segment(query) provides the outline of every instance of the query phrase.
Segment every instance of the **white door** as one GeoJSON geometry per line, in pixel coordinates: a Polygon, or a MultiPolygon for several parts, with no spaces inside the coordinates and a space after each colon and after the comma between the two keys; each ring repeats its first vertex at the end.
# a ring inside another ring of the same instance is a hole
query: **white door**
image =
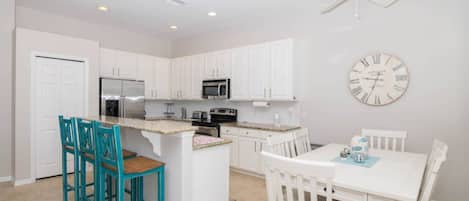
{"type": "Polygon", "coordinates": [[[259,154],[256,152],[258,151],[257,142],[256,140],[252,138],[240,137],[238,138],[239,158],[239,168],[253,172],[258,172],[259,166],[259,159],[260,161],[259,154]]]}
{"type": "Polygon", "coordinates": [[[116,62],[116,52],[112,50],[102,48],[100,51],[100,76],[102,77],[106,77],[110,78],[117,77],[116,62]]]}
{"type": "Polygon", "coordinates": [[[132,53],[120,51],[116,51],[116,56],[117,75],[119,78],[130,79],[136,79],[137,69],[137,55],[132,53]]]}
{"type": "Polygon", "coordinates": [[[192,88],[191,93],[192,91],[191,99],[199,100],[202,99],[202,82],[204,74],[205,64],[205,57],[201,55],[191,56],[192,64],[191,68],[192,70],[192,88]]]}
{"type": "MultiPolygon", "coordinates": [[[[33,93],[35,91],[33,106],[35,110],[35,115],[33,120],[34,126],[33,134],[36,140],[36,178],[42,178],[61,174],[61,146],[58,121],[58,115],[62,114],[66,117],[75,116],[85,116],[85,68],[83,62],[71,61],[37,57],[34,68],[35,76],[33,93]]],[[[73,171],[73,159],[69,154],[68,161],[68,172],[73,171]]]]}
{"type": "Polygon", "coordinates": [[[270,86],[268,96],[270,99],[277,100],[293,100],[292,77],[292,70],[293,66],[292,61],[292,52],[293,54],[292,45],[292,39],[278,41],[270,43],[270,55],[271,71],[270,86]]]}
{"type": "Polygon", "coordinates": [[[249,81],[250,77],[249,72],[249,48],[241,48],[233,50],[232,55],[232,65],[231,88],[231,100],[249,100],[250,98],[249,91],[250,85],[249,81]]]}
{"type": "Polygon", "coordinates": [[[145,99],[154,99],[156,98],[155,91],[155,70],[156,72],[155,65],[155,61],[154,57],[143,55],[139,55],[138,59],[137,70],[137,80],[143,80],[145,84],[145,99]]]}
{"type": "Polygon", "coordinates": [[[249,61],[250,83],[250,93],[251,99],[258,100],[262,100],[267,99],[267,96],[269,83],[268,79],[270,78],[269,65],[269,50],[267,45],[262,44],[260,45],[251,46],[249,50],[249,61]]]}
{"type": "Polygon", "coordinates": [[[162,100],[170,99],[170,59],[156,58],[155,86],[156,88],[155,92],[154,92],[157,99],[164,99],[162,100]]]}

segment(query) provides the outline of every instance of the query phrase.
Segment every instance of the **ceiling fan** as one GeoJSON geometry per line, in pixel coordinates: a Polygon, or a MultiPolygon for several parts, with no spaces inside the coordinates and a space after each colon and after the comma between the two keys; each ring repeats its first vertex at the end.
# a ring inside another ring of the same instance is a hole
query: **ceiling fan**
{"type": "MultiPolygon", "coordinates": [[[[324,14],[328,13],[332,11],[341,5],[350,0],[321,0],[321,13],[324,14]]],[[[367,0],[370,2],[382,7],[386,8],[391,6],[399,0],[367,0]]],[[[359,0],[355,0],[357,3],[358,5],[359,0]]]]}

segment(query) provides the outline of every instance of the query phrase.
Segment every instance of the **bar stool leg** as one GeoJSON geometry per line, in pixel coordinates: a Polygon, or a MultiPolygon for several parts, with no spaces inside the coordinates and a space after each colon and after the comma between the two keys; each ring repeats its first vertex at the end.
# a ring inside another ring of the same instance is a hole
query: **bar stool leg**
{"type": "Polygon", "coordinates": [[[165,182],[164,167],[161,167],[159,171],[158,172],[158,201],[164,201],[165,197],[165,182]]]}
{"type": "Polygon", "coordinates": [[[80,172],[80,165],[79,156],[75,155],[74,156],[74,186],[75,200],[79,201],[80,199],[80,180],[79,176],[80,172]]]}
{"type": "Polygon", "coordinates": [[[67,153],[64,151],[62,151],[62,177],[63,199],[64,201],[68,201],[68,188],[67,167],[67,153]]]}
{"type": "Polygon", "coordinates": [[[118,176],[117,181],[118,190],[117,191],[117,199],[115,200],[120,201],[124,201],[125,199],[125,183],[122,177],[118,176]]]}
{"type": "Polygon", "coordinates": [[[80,188],[82,200],[85,201],[87,200],[86,189],[86,162],[82,157],[81,161],[80,176],[80,188]]]}

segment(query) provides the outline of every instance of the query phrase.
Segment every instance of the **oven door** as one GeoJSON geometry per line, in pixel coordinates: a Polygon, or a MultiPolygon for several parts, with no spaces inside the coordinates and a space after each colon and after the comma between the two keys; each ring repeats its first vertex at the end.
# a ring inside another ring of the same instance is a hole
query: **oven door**
{"type": "Polygon", "coordinates": [[[195,133],[196,134],[210,136],[214,137],[218,137],[218,129],[217,127],[213,127],[199,126],[195,133]]]}

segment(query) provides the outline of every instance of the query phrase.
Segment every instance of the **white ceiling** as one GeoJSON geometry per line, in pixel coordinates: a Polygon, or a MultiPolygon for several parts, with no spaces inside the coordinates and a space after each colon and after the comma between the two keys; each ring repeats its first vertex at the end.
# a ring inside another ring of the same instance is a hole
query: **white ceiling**
{"type": "Polygon", "coordinates": [[[281,17],[307,12],[318,12],[316,5],[317,0],[185,0],[188,5],[182,6],[176,6],[166,3],[166,0],[17,0],[17,5],[31,8],[68,17],[78,18],[82,20],[101,24],[105,24],[130,30],[137,32],[150,34],[159,37],[174,39],[185,38],[200,34],[221,30],[227,28],[236,28],[236,26],[254,25],[277,19],[281,17]],[[109,7],[109,12],[103,12],[96,9],[98,5],[105,5],[109,7]],[[210,17],[206,14],[210,11],[216,11],[218,15],[215,17],[210,17]],[[176,31],[169,30],[169,25],[175,25],[180,28],[176,31]]]}

